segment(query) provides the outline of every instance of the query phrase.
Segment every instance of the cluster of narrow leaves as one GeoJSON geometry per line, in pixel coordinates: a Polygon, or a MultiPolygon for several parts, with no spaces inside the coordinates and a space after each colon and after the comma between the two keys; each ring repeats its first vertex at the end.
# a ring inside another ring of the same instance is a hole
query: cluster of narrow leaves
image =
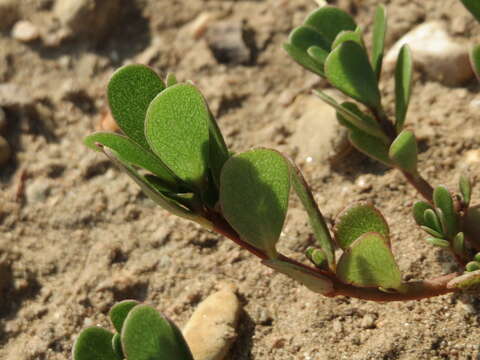
{"type": "Polygon", "coordinates": [[[109,316],[115,329],[115,333],[99,327],[90,327],[83,330],[78,337],[73,347],[73,360],[147,360],[151,359],[166,360],[193,360],[193,357],[180,331],[176,325],[153,308],[149,306],[140,304],[133,300],[125,300],[114,305],[110,311],[109,316]]]}

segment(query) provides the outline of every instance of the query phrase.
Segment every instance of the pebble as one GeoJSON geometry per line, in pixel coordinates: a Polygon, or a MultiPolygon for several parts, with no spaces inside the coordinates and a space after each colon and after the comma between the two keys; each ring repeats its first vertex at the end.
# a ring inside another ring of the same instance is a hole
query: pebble
{"type": "Polygon", "coordinates": [[[375,328],[375,317],[372,315],[368,314],[364,316],[361,321],[361,327],[365,329],[370,329],[375,328]]]}
{"type": "Polygon", "coordinates": [[[405,44],[409,45],[412,52],[413,60],[416,66],[425,72],[430,79],[437,81],[449,86],[458,86],[463,84],[474,76],[473,70],[470,64],[468,46],[457,43],[447,32],[444,26],[441,22],[434,21],[425,23],[413,29],[396,42],[394,46],[389,50],[385,58],[385,68],[389,70],[393,70],[395,66],[396,60],[401,47],[405,44]]]}
{"type": "Polygon", "coordinates": [[[215,14],[208,12],[203,12],[197,16],[191,23],[187,25],[191,37],[196,40],[200,39],[206,32],[209,26],[215,18],[215,14]]]}
{"type": "Polygon", "coordinates": [[[28,183],[26,187],[25,192],[26,198],[29,203],[44,202],[50,194],[51,188],[50,183],[42,179],[37,179],[28,183]]]}
{"type": "Polygon", "coordinates": [[[232,288],[226,286],[221,290],[207,297],[204,301],[200,303],[183,330],[183,335],[191,350],[195,360],[221,360],[225,358],[236,336],[235,331],[241,308],[240,303],[232,288]]]}
{"type": "Polygon", "coordinates": [[[11,148],[9,144],[4,137],[0,136],[0,166],[1,166],[7,163],[10,158],[12,154],[11,148]]]}
{"type": "Polygon", "coordinates": [[[30,22],[25,20],[20,21],[16,22],[12,30],[11,34],[14,39],[21,42],[28,43],[37,40],[40,36],[39,31],[35,25],[30,22]]]}
{"type": "Polygon", "coordinates": [[[297,97],[295,101],[292,105],[292,112],[301,114],[300,118],[297,120],[296,129],[291,139],[291,145],[297,148],[300,162],[307,160],[317,162],[327,159],[333,152],[335,140],[339,137],[338,132],[340,127],[336,118],[336,113],[334,109],[315,96],[309,95],[302,95],[297,97]]]}
{"type": "Polygon", "coordinates": [[[19,16],[18,5],[18,0],[0,0],[0,31],[6,30],[12,26],[17,20],[19,16]]]}
{"type": "Polygon", "coordinates": [[[62,25],[70,30],[75,37],[87,36],[91,39],[95,41],[101,40],[106,34],[110,27],[114,25],[114,22],[119,20],[120,4],[120,0],[58,0],[55,5],[54,10],[55,15],[62,25]]]}
{"type": "Polygon", "coordinates": [[[222,21],[211,25],[206,32],[206,40],[214,56],[219,63],[236,65],[247,64],[251,61],[251,51],[245,42],[244,37],[244,28],[241,21],[222,21]]]}
{"type": "Polygon", "coordinates": [[[16,84],[10,83],[0,84],[0,106],[5,108],[14,107],[25,107],[33,104],[33,100],[29,93],[27,89],[22,86],[16,84]]]}
{"type": "Polygon", "coordinates": [[[464,158],[464,163],[468,165],[477,164],[480,162],[480,150],[478,149],[474,149],[466,152],[465,151],[464,158]]]}

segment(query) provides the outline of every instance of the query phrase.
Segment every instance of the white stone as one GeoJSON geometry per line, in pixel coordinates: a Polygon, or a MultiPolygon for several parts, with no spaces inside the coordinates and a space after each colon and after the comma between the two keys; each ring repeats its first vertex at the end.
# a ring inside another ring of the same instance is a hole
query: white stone
{"type": "Polygon", "coordinates": [[[437,81],[449,86],[457,86],[462,84],[473,77],[474,74],[469,59],[469,50],[468,46],[457,43],[447,32],[443,24],[436,21],[422,24],[411,31],[398,40],[388,52],[385,58],[384,64],[386,69],[390,71],[394,69],[397,57],[401,47],[405,44],[408,44],[411,50],[415,66],[425,72],[430,79],[437,81]]]}
{"type": "Polygon", "coordinates": [[[225,286],[225,288],[207,297],[197,308],[183,330],[183,335],[191,350],[195,360],[224,360],[236,336],[235,331],[241,308],[240,302],[231,288],[225,286]]]}
{"type": "Polygon", "coordinates": [[[14,39],[18,41],[27,43],[36,40],[41,36],[38,29],[35,25],[30,22],[25,20],[20,21],[16,22],[12,30],[11,34],[14,39]]]}

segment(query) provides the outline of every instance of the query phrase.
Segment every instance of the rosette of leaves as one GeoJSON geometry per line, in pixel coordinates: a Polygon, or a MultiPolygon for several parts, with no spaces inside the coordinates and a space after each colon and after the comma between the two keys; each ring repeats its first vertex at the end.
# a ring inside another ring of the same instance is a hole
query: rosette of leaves
{"type": "Polygon", "coordinates": [[[114,332],[98,327],[90,327],[85,329],[80,333],[73,346],[72,360],[148,360],[152,359],[163,360],[193,360],[193,356],[178,327],[171,321],[153,308],[133,300],[125,300],[114,305],[110,311],[109,316],[115,330],[114,332]]]}

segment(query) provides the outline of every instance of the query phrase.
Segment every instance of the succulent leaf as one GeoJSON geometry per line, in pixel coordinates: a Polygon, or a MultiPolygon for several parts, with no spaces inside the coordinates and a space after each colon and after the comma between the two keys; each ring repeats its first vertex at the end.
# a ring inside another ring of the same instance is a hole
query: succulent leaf
{"type": "Polygon", "coordinates": [[[341,31],[337,36],[332,44],[332,49],[334,49],[341,44],[347,41],[352,41],[357,43],[363,47],[364,47],[364,45],[361,32],[353,31],[341,31]]]}
{"type": "Polygon", "coordinates": [[[459,189],[462,196],[462,201],[464,206],[468,208],[468,207],[470,203],[472,190],[472,184],[470,179],[467,175],[463,174],[460,176],[459,183],[459,189]]]}
{"type": "Polygon", "coordinates": [[[412,84],[413,62],[411,52],[408,45],[404,45],[401,49],[398,55],[395,72],[395,116],[396,120],[395,125],[397,132],[400,133],[403,129],[410,100],[412,84]]]}
{"type": "Polygon", "coordinates": [[[464,5],[476,19],[479,23],[480,21],[480,2],[477,0],[461,0],[461,1],[464,5]]]}
{"type": "Polygon", "coordinates": [[[431,245],[443,248],[448,248],[450,247],[450,243],[446,240],[440,238],[430,237],[425,240],[431,245]]]}
{"type": "Polygon", "coordinates": [[[436,231],[438,233],[443,234],[443,228],[439,218],[437,214],[434,210],[430,209],[426,209],[424,213],[424,220],[425,226],[436,231]]]}
{"type": "Polygon", "coordinates": [[[480,45],[475,45],[472,49],[470,53],[470,62],[472,65],[472,67],[478,80],[480,80],[480,45]]]}
{"type": "Polygon", "coordinates": [[[443,186],[437,186],[434,190],[433,197],[434,203],[436,208],[440,209],[443,216],[439,216],[440,221],[444,220],[445,230],[446,234],[450,240],[452,238],[458,233],[458,219],[457,214],[454,208],[453,199],[451,195],[447,189],[443,186]]]}
{"type": "Polygon", "coordinates": [[[73,346],[73,350],[72,354],[73,360],[121,360],[114,351],[112,347],[112,343],[113,333],[102,328],[98,327],[89,327],[82,331],[76,340],[73,346]]]}
{"type": "Polygon", "coordinates": [[[373,27],[372,55],[372,65],[378,81],[381,74],[384,51],[385,41],[385,37],[387,29],[387,18],[386,9],[384,5],[379,5],[376,10],[375,15],[373,27]]]}
{"type": "Polygon", "coordinates": [[[319,33],[327,40],[329,45],[332,44],[336,37],[341,31],[348,30],[356,30],[356,25],[354,19],[347,13],[338,8],[330,6],[324,6],[310,14],[305,21],[305,25],[314,29],[319,33]]]}
{"type": "Polygon", "coordinates": [[[418,151],[416,139],[413,132],[407,130],[403,130],[392,143],[389,150],[389,156],[392,161],[401,169],[407,172],[412,174],[416,174],[417,172],[418,151]]]}
{"type": "Polygon", "coordinates": [[[111,321],[115,329],[119,333],[121,333],[122,327],[125,319],[128,314],[133,308],[139,304],[139,302],[134,300],[125,300],[115,304],[110,310],[109,315],[111,321]]]}
{"type": "Polygon", "coordinates": [[[424,214],[427,209],[431,209],[434,210],[432,206],[426,202],[422,201],[419,201],[414,204],[413,209],[413,214],[415,221],[419,226],[426,225],[425,220],[424,214]]]}

